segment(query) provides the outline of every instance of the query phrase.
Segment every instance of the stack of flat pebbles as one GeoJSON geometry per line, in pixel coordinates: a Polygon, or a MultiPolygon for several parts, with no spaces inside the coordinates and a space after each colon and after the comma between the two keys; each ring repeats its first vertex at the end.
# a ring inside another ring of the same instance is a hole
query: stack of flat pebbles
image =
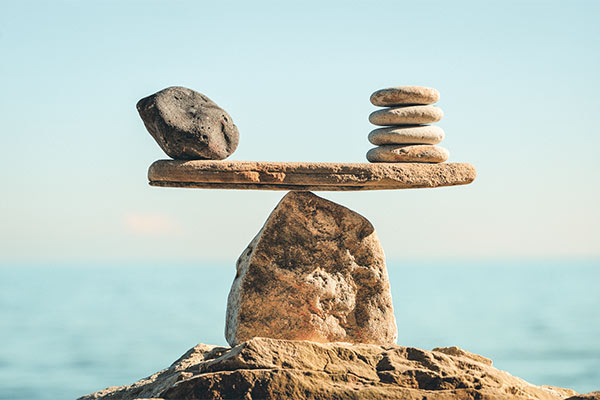
{"type": "Polygon", "coordinates": [[[384,126],[370,132],[368,139],[371,143],[378,146],[370,150],[366,155],[369,162],[406,162],[439,163],[446,161],[450,155],[446,149],[435,145],[444,139],[444,131],[437,126],[428,124],[440,121],[443,116],[443,111],[438,107],[431,105],[438,101],[440,96],[438,91],[432,88],[416,86],[404,86],[382,89],[374,92],[369,99],[374,106],[387,107],[370,113],[369,120],[373,125],[384,126]]]}

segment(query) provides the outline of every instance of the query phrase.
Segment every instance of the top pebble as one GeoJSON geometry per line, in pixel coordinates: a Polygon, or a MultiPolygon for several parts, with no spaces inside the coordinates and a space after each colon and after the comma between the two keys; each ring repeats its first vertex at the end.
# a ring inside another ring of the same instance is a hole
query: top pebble
{"type": "Polygon", "coordinates": [[[399,86],[378,90],[371,95],[370,100],[373,105],[387,107],[391,106],[410,105],[427,105],[435,103],[439,100],[440,96],[439,92],[433,88],[418,86],[399,86]]]}

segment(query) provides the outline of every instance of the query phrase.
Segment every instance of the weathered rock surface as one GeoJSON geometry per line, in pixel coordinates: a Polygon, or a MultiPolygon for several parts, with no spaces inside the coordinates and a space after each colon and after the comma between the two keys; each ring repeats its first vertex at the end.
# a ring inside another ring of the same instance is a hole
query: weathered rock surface
{"type": "Polygon", "coordinates": [[[373,145],[400,144],[436,144],[441,142],[445,136],[443,129],[434,125],[409,125],[407,126],[401,126],[381,128],[376,129],[370,132],[368,139],[373,145]]]}
{"type": "Polygon", "coordinates": [[[151,165],[148,172],[148,177],[151,185],[169,187],[261,190],[332,191],[371,190],[384,190],[418,188],[427,188],[468,184],[476,178],[476,170],[471,164],[461,163],[436,164],[408,163],[404,164],[382,163],[378,164],[366,163],[316,163],[225,161],[199,161],[158,160],[151,165]]]}
{"type": "Polygon", "coordinates": [[[376,106],[392,106],[414,104],[421,104],[423,105],[432,104],[438,101],[440,97],[439,92],[433,88],[418,86],[400,86],[398,87],[392,87],[379,90],[373,93],[370,98],[371,103],[376,106]]]}
{"type": "Polygon", "coordinates": [[[571,397],[570,397],[566,400],[600,400],[600,391],[595,391],[586,394],[582,394],[571,397]]]}
{"type": "Polygon", "coordinates": [[[442,119],[443,115],[443,111],[439,107],[428,105],[418,105],[414,106],[409,106],[388,108],[375,111],[369,115],[369,121],[375,125],[385,126],[396,125],[403,125],[426,124],[436,122],[442,119]]]}
{"type": "Polygon", "coordinates": [[[261,230],[244,251],[237,262],[237,272],[228,298],[225,339],[232,345],[257,337],[324,342],[342,342],[385,344],[396,343],[397,332],[384,254],[373,227],[367,219],[343,206],[319,197],[309,192],[289,192],[277,205],[261,230]]]}
{"type": "Polygon", "coordinates": [[[449,156],[449,151],[442,147],[433,145],[383,145],[369,150],[367,154],[367,159],[371,162],[408,162],[441,163],[447,160],[449,156]]]}
{"type": "MultiPolygon", "coordinates": [[[[534,385],[493,367],[490,360],[455,347],[434,349],[429,351],[395,345],[383,346],[363,344],[328,343],[322,344],[304,341],[290,341],[256,338],[230,349],[200,344],[189,351],[168,368],[128,386],[112,387],[83,397],[79,400],[103,399],[126,400],[153,398],[188,400],[205,399],[386,399],[426,400],[477,399],[558,400],[577,395],[573,390],[534,385]]],[[[593,399],[595,397],[573,397],[572,399],[593,399]]]]}
{"type": "Polygon", "coordinates": [[[182,87],[170,87],[142,99],[137,104],[137,109],[147,129],[167,155],[175,159],[212,159],[217,160],[224,159],[233,153],[237,147],[239,139],[239,133],[229,114],[206,96],[190,89],[182,87]]]}

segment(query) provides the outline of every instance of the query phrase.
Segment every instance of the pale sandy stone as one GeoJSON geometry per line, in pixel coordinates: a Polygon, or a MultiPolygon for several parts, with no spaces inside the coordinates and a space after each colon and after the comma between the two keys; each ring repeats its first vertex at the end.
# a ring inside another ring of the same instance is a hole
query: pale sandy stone
{"type": "Polygon", "coordinates": [[[449,151],[442,147],[433,145],[384,145],[371,149],[367,154],[367,159],[371,162],[382,162],[386,163],[395,162],[406,162],[441,163],[447,160],[449,156],[449,151]]]}
{"type": "Polygon", "coordinates": [[[400,125],[428,124],[440,121],[443,116],[443,112],[439,107],[427,105],[418,105],[414,106],[395,107],[378,110],[370,114],[369,120],[372,124],[381,126],[400,125]]]}
{"type": "Polygon", "coordinates": [[[440,348],[430,351],[395,345],[380,346],[369,344],[321,343],[255,338],[232,348],[199,345],[189,351],[167,368],[128,386],[112,387],[84,396],[80,400],[104,399],[109,400],[133,400],[142,398],[192,400],[207,399],[279,399],[310,400],[321,399],[382,400],[467,400],[480,399],[499,400],[503,399],[524,400],[559,400],[575,396],[571,400],[598,399],[599,392],[578,396],[574,390],[547,386],[537,386],[494,367],[489,359],[458,348],[440,348]]]}
{"type": "Polygon", "coordinates": [[[226,324],[226,338],[229,344],[234,345],[255,337],[265,337],[293,340],[308,340],[318,342],[337,342],[388,344],[396,343],[397,332],[384,253],[372,225],[367,219],[343,206],[319,197],[309,192],[290,192],[277,205],[261,230],[240,257],[237,263],[237,272],[228,298],[226,324]]]}
{"type": "Polygon", "coordinates": [[[418,86],[400,86],[396,87],[392,87],[379,90],[373,93],[370,98],[371,103],[376,106],[383,106],[387,107],[391,106],[417,104],[425,105],[435,103],[439,100],[440,96],[439,92],[434,88],[418,86]]]}
{"type": "Polygon", "coordinates": [[[428,164],[416,163],[377,164],[367,163],[273,162],[237,161],[211,161],[197,160],[189,161],[167,160],[158,160],[151,165],[148,172],[149,183],[154,186],[171,187],[260,190],[304,190],[335,191],[384,190],[418,188],[428,188],[468,184],[476,178],[476,170],[471,164],[461,163],[428,164]]]}
{"type": "Polygon", "coordinates": [[[398,144],[436,144],[441,142],[445,136],[443,129],[434,125],[410,125],[408,126],[402,126],[379,128],[372,131],[368,136],[368,140],[375,145],[398,144]]]}
{"type": "Polygon", "coordinates": [[[591,392],[584,394],[576,395],[565,400],[600,400],[600,391],[593,391],[595,392],[591,392]]]}

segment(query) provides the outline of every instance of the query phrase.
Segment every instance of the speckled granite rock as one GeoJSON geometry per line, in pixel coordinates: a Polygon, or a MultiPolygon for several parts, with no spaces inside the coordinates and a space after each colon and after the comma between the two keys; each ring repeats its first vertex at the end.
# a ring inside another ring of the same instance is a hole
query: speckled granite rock
{"type": "Polygon", "coordinates": [[[438,101],[440,97],[439,92],[433,88],[418,86],[400,86],[398,87],[392,87],[379,90],[373,93],[370,98],[371,103],[376,106],[392,106],[412,104],[424,104],[422,105],[432,104],[438,101]]]}
{"type": "Polygon", "coordinates": [[[224,159],[233,153],[237,147],[239,139],[239,133],[229,114],[206,96],[193,90],[182,87],[170,87],[142,99],[137,104],[137,109],[148,131],[167,155],[175,159],[210,159],[219,160],[224,159]]]}
{"type": "Polygon", "coordinates": [[[255,338],[232,348],[227,348],[200,344],[189,351],[168,368],[128,386],[112,387],[84,396],[80,400],[104,399],[123,400],[154,398],[187,400],[210,399],[340,399],[471,400],[475,399],[558,400],[577,395],[573,390],[534,385],[493,367],[490,360],[455,347],[435,349],[431,351],[394,345],[382,346],[365,344],[321,343],[255,338]]]}
{"type": "Polygon", "coordinates": [[[372,124],[381,126],[400,125],[426,124],[436,122],[441,120],[443,116],[443,111],[438,107],[427,105],[418,105],[414,106],[410,106],[386,108],[372,112],[369,117],[369,120],[372,124]]]}
{"type": "Polygon", "coordinates": [[[226,325],[226,338],[229,344],[234,345],[254,337],[267,337],[292,340],[309,340],[319,342],[342,342],[385,344],[396,343],[397,332],[384,254],[373,227],[367,219],[343,206],[319,197],[309,192],[290,192],[277,205],[261,230],[241,255],[237,263],[237,272],[228,299],[226,325]]]}

